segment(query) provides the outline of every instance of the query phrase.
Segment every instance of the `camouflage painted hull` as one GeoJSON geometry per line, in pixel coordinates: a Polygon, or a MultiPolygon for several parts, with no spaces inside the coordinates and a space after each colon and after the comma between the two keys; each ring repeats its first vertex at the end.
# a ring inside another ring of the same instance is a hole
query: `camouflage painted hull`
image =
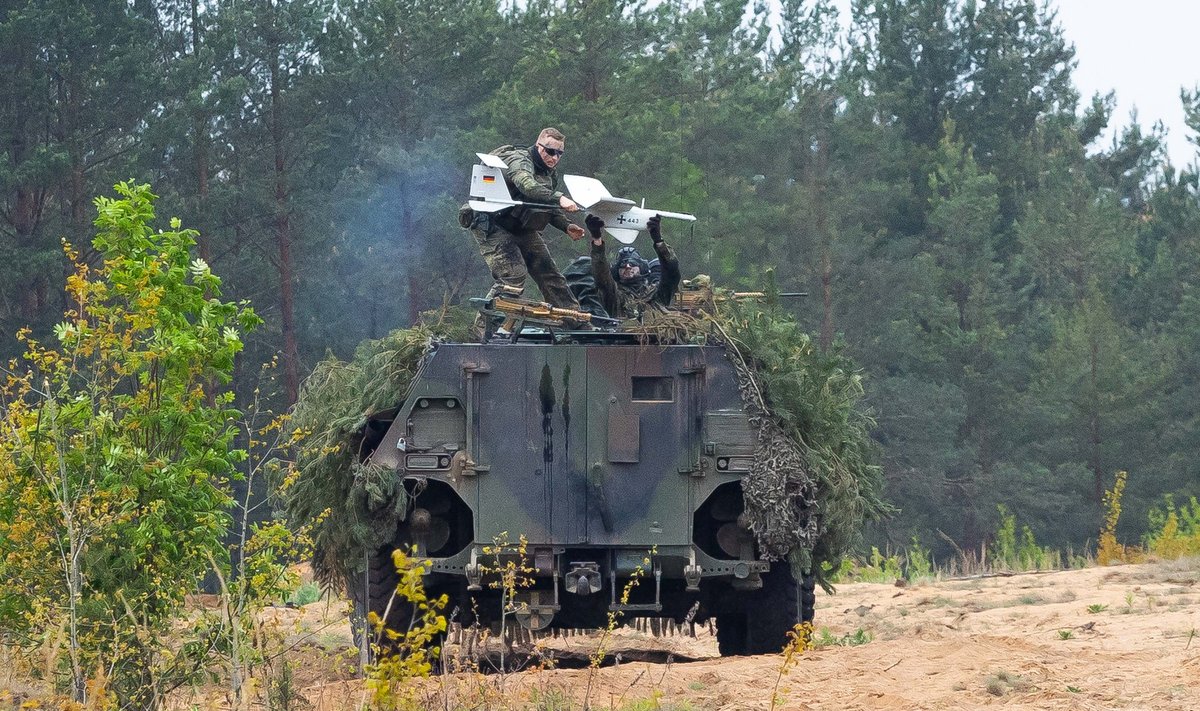
{"type": "Polygon", "coordinates": [[[785,561],[773,564],[760,560],[744,519],[741,483],[752,463],[757,435],[744,412],[735,370],[720,346],[518,343],[440,344],[429,356],[370,461],[400,471],[408,496],[408,513],[396,532],[393,546],[413,546],[433,563],[427,587],[450,596],[459,621],[491,624],[507,611],[528,628],[605,626],[609,613],[697,622],[716,616],[719,627],[743,629],[721,650],[731,653],[778,650],[792,625],[812,616],[811,585],[798,584],[785,561]]]}

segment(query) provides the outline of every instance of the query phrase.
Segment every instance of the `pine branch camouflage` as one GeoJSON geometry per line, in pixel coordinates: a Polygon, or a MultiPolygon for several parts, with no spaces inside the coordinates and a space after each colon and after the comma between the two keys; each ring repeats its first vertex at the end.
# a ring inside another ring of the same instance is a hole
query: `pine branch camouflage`
{"type": "MultiPolygon", "coordinates": [[[[835,568],[857,541],[863,524],[889,511],[880,498],[883,483],[878,467],[872,464],[868,430],[870,420],[855,409],[862,391],[857,376],[842,357],[820,355],[794,323],[780,317],[730,304],[721,315],[696,319],[674,312],[659,325],[659,342],[694,343],[705,340],[724,344],[738,371],[743,404],[757,433],[756,459],[743,484],[747,515],[762,558],[773,561],[788,557],[799,572],[813,571],[820,583],[827,586],[823,571],[835,568]]],[[[395,470],[363,463],[363,444],[373,416],[390,412],[401,402],[435,339],[466,341],[465,315],[407,329],[361,344],[351,364],[331,359],[322,362],[305,384],[291,422],[304,439],[297,458],[298,477],[278,492],[290,519],[297,522],[321,518],[314,533],[319,555],[314,567],[325,584],[335,584],[361,570],[364,550],[376,550],[392,541],[392,534],[405,515],[406,497],[395,470]]]]}

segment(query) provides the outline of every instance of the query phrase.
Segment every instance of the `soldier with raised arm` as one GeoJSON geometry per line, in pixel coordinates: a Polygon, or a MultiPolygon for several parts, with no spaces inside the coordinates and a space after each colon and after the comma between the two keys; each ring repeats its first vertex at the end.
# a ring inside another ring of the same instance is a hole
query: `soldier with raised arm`
{"type": "Polygon", "coordinates": [[[516,200],[537,205],[522,204],[493,213],[475,212],[467,204],[460,209],[460,223],[472,233],[497,285],[524,288],[526,277],[531,276],[540,289],[544,300],[554,306],[577,309],[579,305],[554,261],[541,234],[550,224],[577,241],[585,235],[583,228],[567,219],[566,213],[578,211],[578,205],[565,194],[556,168],[565,150],[565,135],[557,129],[549,127],[540,132],[534,145],[527,147],[507,145],[491,151],[508,165],[503,175],[516,200]]]}
{"type": "Polygon", "coordinates": [[[585,221],[591,238],[591,272],[599,301],[608,316],[621,319],[640,318],[647,309],[664,309],[669,307],[680,282],[680,268],[674,252],[662,238],[660,225],[661,217],[656,215],[648,220],[647,225],[659,261],[659,270],[655,272],[651,263],[642,258],[632,246],[623,247],[618,253],[615,263],[610,266],[602,233],[605,222],[595,215],[589,215],[585,221]]]}

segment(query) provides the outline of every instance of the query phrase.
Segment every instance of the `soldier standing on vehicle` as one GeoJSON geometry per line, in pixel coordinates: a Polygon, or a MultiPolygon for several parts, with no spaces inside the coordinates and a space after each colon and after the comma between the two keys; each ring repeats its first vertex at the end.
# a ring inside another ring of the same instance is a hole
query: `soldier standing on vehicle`
{"type": "Polygon", "coordinates": [[[680,268],[674,252],[662,238],[660,225],[661,217],[656,215],[648,220],[647,227],[658,256],[658,269],[641,257],[632,246],[623,247],[618,253],[615,264],[610,266],[606,254],[602,232],[605,222],[595,215],[589,215],[585,221],[591,237],[591,272],[599,300],[608,316],[619,318],[639,318],[647,310],[652,308],[663,310],[670,306],[680,281],[680,268]]]}
{"type": "Polygon", "coordinates": [[[541,234],[547,225],[553,225],[576,241],[585,235],[583,228],[569,221],[565,213],[578,211],[578,205],[564,194],[556,168],[564,152],[565,136],[558,129],[547,127],[540,132],[534,145],[529,147],[506,145],[491,151],[508,165],[503,175],[516,199],[545,206],[518,205],[495,213],[475,212],[466,204],[460,210],[460,223],[472,233],[497,285],[524,288],[527,274],[537,284],[545,301],[556,307],[579,309],[579,305],[554,261],[541,234]]]}

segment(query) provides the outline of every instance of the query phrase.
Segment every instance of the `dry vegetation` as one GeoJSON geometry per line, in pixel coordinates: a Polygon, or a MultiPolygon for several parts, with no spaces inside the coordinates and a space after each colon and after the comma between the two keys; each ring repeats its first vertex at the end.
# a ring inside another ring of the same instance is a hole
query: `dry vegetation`
{"type": "MultiPolygon", "coordinates": [[[[913,584],[854,583],[842,585],[835,596],[819,596],[815,648],[805,651],[785,667],[783,655],[723,659],[716,656],[715,639],[702,627],[696,637],[658,637],[622,628],[606,644],[625,659],[651,648],[672,655],[670,662],[625,662],[597,668],[554,669],[546,662],[505,674],[465,672],[409,683],[394,705],[411,708],[478,709],[714,709],[855,709],[959,709],[1001,705],[1027,709],[1200,709],[1200,691],[1194,682],[1200,672],[1200,558],[1177,561],[943,580],[929,579],[913,584]]],[[[342,604],[320,601],[297,608],[269,608],[263,626],[287,637],[286,653],[260,669],[253,708],[340,711],[375,706],[363,681],[355,677],[356,660],[342,604]]],[[[182,711],[230,708],[220,686],[200,686],[176,695],[171,706],[182,711]]],[[[8,706],[16,709],[24,698],[38,699],[39,688],[6,665],[0,679],[8,706]]],[[[583,635],[544,640],[543,647],[585,658],[598,639],[583,635]]]]}

